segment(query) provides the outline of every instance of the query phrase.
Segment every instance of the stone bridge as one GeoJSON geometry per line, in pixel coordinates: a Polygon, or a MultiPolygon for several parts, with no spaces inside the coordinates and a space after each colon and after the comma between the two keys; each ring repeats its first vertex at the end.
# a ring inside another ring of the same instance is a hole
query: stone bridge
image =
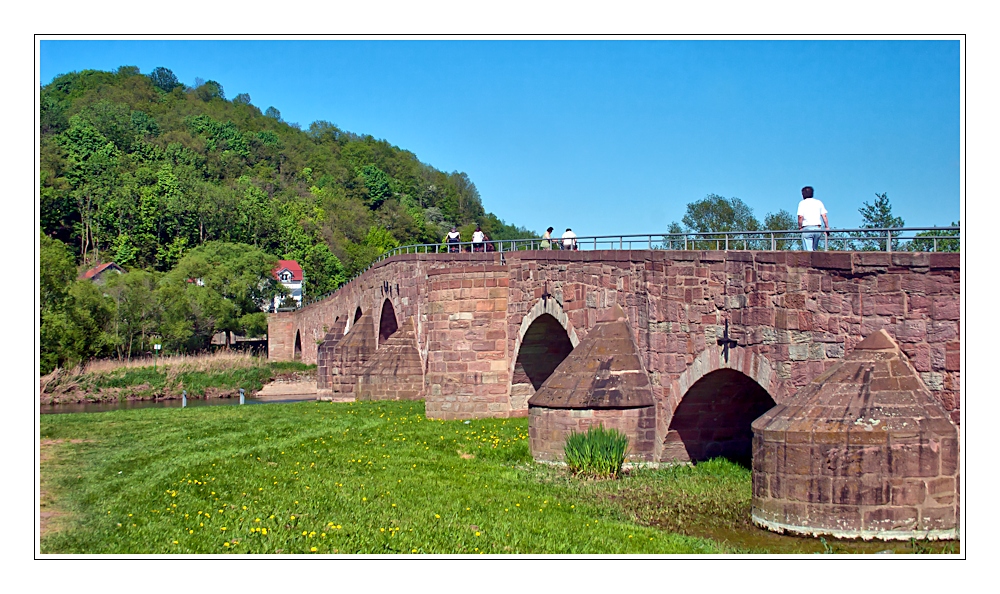
{"type": "MultiPolygon", "coordinates": [[[[725,442],[738,433],[741,452],[749,455],[750,422],[842,360],[863,339],[883,328],[899,345],[925,385],[957,424],[959,420],[960,346],[960,253],[609,250],[605,251],[525,251],[502,253],[402,254],[380,262],[329,297],[294,311],[269,315],[269,357],[317,364],[320,398],[425,399],[427,418],[449,419],[530,415],[528,401],[563,360],[601,323],[622,313],[640,369],[647,378],[652,404],[636,412],[627,406],[607,406],[605,410],[578,410],[551,420],[564,432],[599,422],[630,425],[638,457],[649,461],[698,460],[726,450],[725,442]],[[732,349],[719,346],[727,323],[732,349]]],[[[532,417],[532,431],[541,431],[549,420],[532,417]]],[[[532,437],[532,449],[537,458],[546,445],[532,437]]]]}

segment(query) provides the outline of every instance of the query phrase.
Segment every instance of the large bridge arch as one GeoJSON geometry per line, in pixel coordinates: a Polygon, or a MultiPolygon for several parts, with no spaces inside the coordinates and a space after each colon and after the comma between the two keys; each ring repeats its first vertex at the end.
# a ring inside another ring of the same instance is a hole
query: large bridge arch
{"type": "Polygon", "coordinates": [[[714,457],[725,457],[749,467],[752,451],[752,422],[784,399],[788,391],[775,373],[772,363],[761,354],[740,348],[730,352],[728,361],[719,353],[719,349],[710,347],[705,349],[671,386],[666,398],[658,403],[659,433],[664,436],[661,461],[702,461],[714,457]]]}

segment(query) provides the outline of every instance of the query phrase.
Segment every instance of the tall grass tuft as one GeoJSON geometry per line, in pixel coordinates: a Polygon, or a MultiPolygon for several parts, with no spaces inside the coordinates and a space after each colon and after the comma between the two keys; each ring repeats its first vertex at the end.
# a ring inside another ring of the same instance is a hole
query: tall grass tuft
{"type": "Polygon", "coordinates": [[[588,428],[586,433],[572,432],[567,439],[564,447],[565,461],[573,473],[594,476],[600,478],[617,478],[620,474],[626,455],[628,447],[628,437],[616,429],[606,429],[602,425],[588,428]]]}

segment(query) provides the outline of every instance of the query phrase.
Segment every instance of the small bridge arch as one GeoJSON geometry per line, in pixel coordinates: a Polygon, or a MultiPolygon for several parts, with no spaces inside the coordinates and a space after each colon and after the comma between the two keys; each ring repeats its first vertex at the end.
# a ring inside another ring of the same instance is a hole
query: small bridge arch
{"type": "Polygon", "coordinates": [[[512,410],[527,410],[527,401],[558,366],[579,343],[579,339],[566,314],[554,299],[538,301],[524,317],[519,328],[511,369],[511,381],[510,402],[512,410]]]}
{"type": "Polygon", "coordinates": [[[398,330],[398,323],[394,307],[390,299],[386,298],[383,303],[380,318],[379,327],[378,344],[380,345],[398,330]]]}

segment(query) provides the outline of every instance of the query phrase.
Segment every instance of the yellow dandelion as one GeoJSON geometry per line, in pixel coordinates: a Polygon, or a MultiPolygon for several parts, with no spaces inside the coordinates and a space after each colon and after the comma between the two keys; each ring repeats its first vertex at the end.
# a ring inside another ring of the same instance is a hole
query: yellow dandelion
{"type": "Polygon", "coordinates": [[[311,547],[310,551],[313,552],[317,552],[317,547],[311,547]]]}

